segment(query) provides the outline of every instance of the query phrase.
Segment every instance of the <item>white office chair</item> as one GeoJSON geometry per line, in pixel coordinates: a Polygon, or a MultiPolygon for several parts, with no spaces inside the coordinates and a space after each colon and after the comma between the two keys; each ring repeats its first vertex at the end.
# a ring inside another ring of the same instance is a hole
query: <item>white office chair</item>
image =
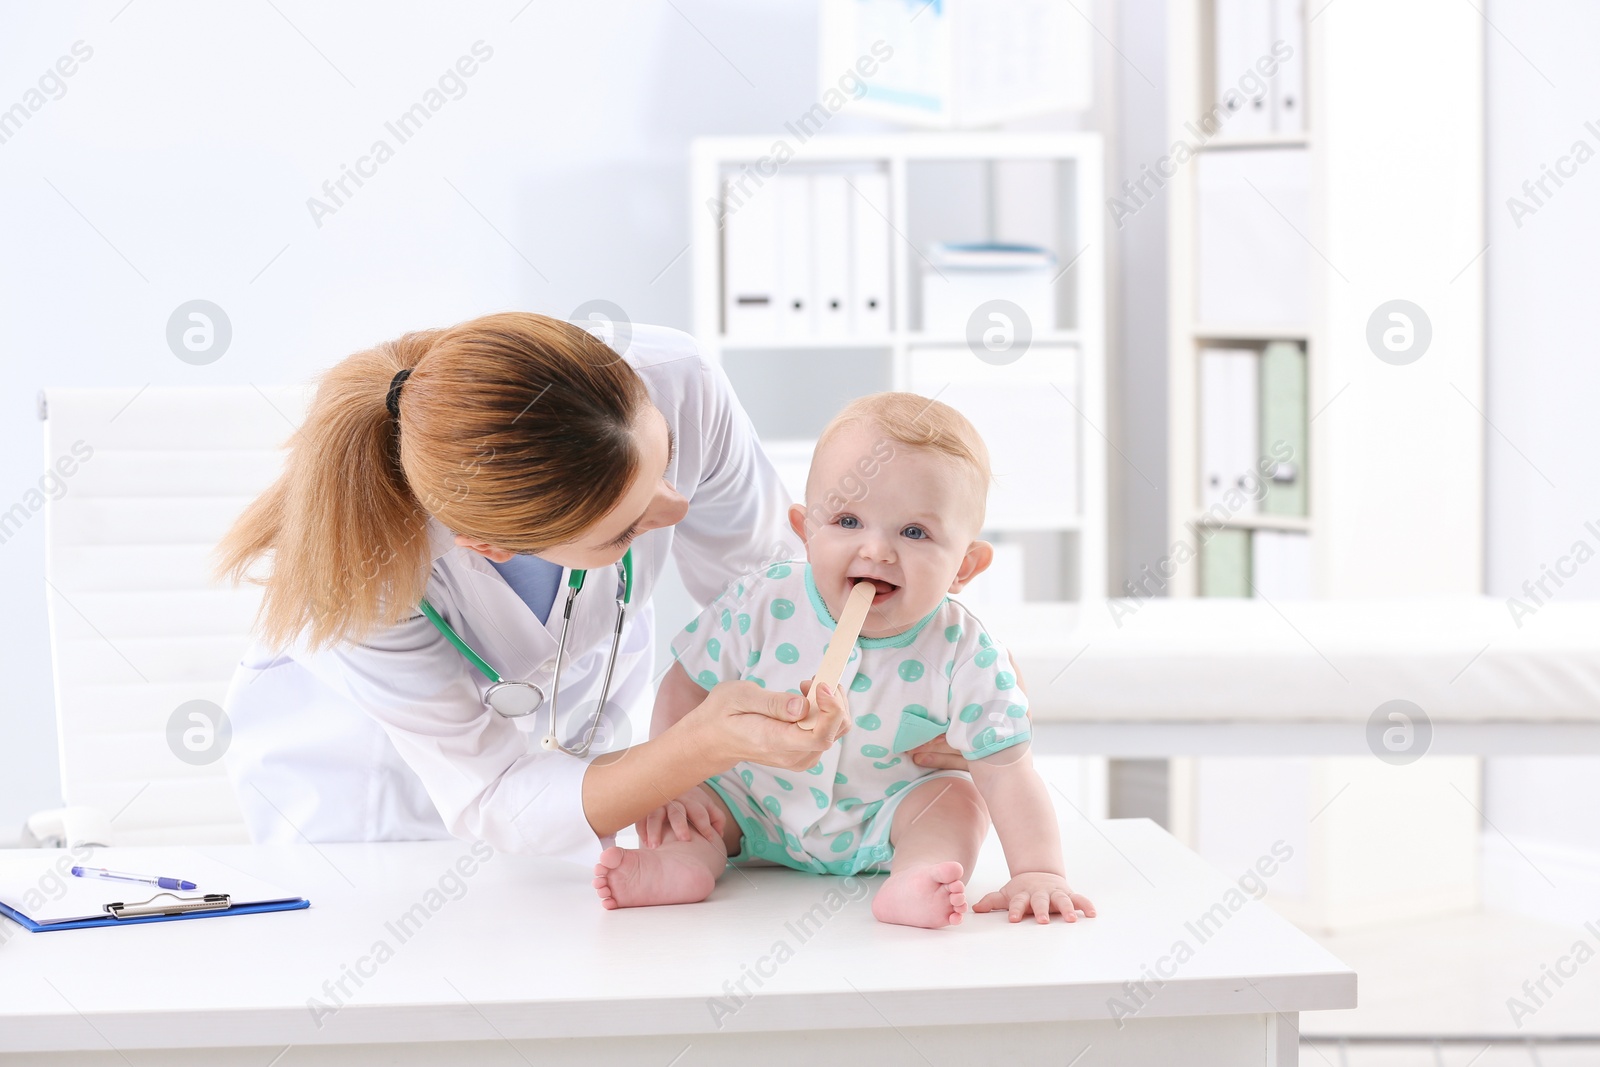
{"type": "Polygon", "coordinates": [[[179,706],[198,699],[220,705],[235,664],[244,650],[260,593],[257,587],[225,588],[209,580],[213,545],[252,498],[268,486],[282,468],[283,446],[303,417],[310,390],[238,388],[57,389],[40,394],[46,460],[62,477],[66,489],[47,505],[46,572],[63,807],[29,818],[24,837],[43,844],[93,843],[131,845],[244,842],[249,839],[222,761],[186,762],[169,743],[169,724],[179,706]]]}

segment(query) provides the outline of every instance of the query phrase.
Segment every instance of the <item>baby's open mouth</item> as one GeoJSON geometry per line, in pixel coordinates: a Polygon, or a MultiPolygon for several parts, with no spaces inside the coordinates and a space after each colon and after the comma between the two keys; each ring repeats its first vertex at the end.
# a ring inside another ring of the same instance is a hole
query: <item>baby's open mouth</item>
{"type": "Polygon", "coordinates": [[[884,580],[875,578],[865,578],[858,581],[864,581],[872,585],[875,591],[873,601],[879,603],[898,590],[899,586],[884,580]]]}

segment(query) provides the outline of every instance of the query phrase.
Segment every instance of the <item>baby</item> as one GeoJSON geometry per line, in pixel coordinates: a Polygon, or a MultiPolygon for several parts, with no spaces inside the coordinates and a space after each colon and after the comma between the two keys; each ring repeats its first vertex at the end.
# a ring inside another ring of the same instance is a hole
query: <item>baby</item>
{"type": "Polygon", "coordinates": [[[1015,923],[1031,910],[1041,924],[1058,912],[1068,921],[1096,914],[1088,899],[1072,891],[1064,875],[1059,832],[1046,787],[1031,764],[1028,704],[1007,654],[971,612],[945,594],[959,591],[991,563],[993,546],[979,539],[990,477],[987,450],[972,424],[950,406],[908,393],[880,393],[850,403],[818,439],[806,489],[806,506],[792,505],[789,522],[806,545],[806,560],[785,562],[746,577],[689,623],[671,645],[676,660],[657,693],[651,735],[679,720],[718,683],[741,679],[769,688],[806,693],[852,586],[868,580],[877,591],[838,688],[820,684],[817,701],[839,708],[846,688],[854,711],[853,727],[803,772],[742,763],[659,809],[639,825],[642,849],[608,848],[595,868],[594,886],[605,908],[696,902],[706,899],[728,864],[761,859],[822,875],[890,871],[873,901],[873,914],[883,922],[930,928],[959,924],[968,908],[965,883],[992,818],[1009,863],[1011,880],[973,905],[973,911],[1006,910],[1015,923]],[[908,751],[941,735],[970,762],[970,773],[922,769],[911,762],[908,751]]]}

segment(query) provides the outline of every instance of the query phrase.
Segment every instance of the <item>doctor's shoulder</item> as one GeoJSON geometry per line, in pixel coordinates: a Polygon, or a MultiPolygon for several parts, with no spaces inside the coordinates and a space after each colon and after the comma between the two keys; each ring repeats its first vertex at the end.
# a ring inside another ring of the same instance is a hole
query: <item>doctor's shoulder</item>
{"type": "Polygon", "coordinates": [[[624,359],[640,374],[658,404],[663,397],[671,398],[671,409],[667,415],[681,423],[700,419],[707,408],[713,409],[736,402],[732,386],[722,368],[711,359],[696,339],[685,331],[659,325],[634,325],[623,352],[624,359]]]}

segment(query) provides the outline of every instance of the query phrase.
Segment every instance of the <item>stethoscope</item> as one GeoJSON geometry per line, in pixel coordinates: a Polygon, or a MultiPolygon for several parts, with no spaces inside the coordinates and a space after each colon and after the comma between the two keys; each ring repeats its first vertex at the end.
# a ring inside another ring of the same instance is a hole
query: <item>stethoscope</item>
{"type": "MultiPolygon", "coordinates": [[[[584,585],[586,570],[570,571],[549,701],[550,713],[548,730],[540,745],[548,751],[558,750],[579,758],[587,754],[605,707],[632,586],[631,547],[618,564],[617,611],[612,641],[598,703],[581,746],[574,750],[562,745],[556,736],[557,708],[565,647],[575,598],[584,585]]],[[[509,717],[522,717],[537,711],[547,698],[541,687],[531,681],[505,680],[457,634],[425,598],[419,603],[422,612],[453,646],[493,683],[484,694],[485,703],[499,714],[509,717]]]]}

